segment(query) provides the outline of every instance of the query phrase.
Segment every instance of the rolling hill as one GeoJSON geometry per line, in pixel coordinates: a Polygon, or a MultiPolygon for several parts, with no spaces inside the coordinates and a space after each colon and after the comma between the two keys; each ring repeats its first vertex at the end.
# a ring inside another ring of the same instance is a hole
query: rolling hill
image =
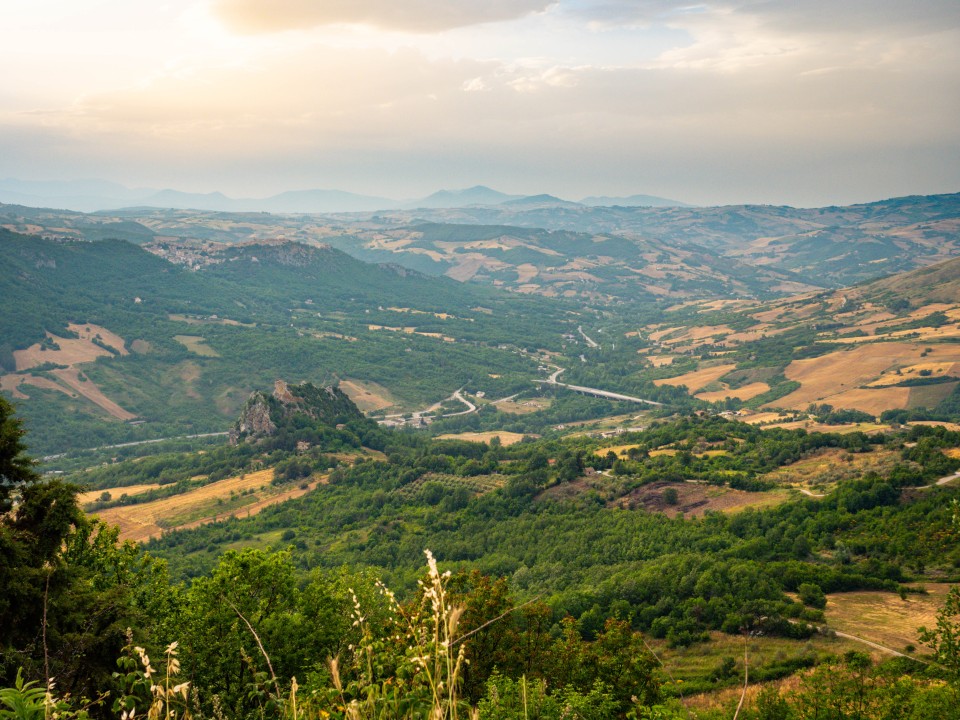
{"type": "Polygon", "coordinates": [[[675,308],[661,323],[651,324],[638,332],[648,345],[639,351],[660,376],[659,383],[685,386],[701,400],[720,401],[730,397],[758,409],[782,408],[804,412],[812,405],[827,405],[877,416],[892,410],[915,410],[917,415],[950,413],[960,381],[960,259],[956,259],[841,290],[806,294],[767,303],[735,302],[722,304],[696,304],[675,308]],[[672,364],[685,371],[669,373],[672,364]]]}
{"type": "Polygon", "coordinates": [[[327,383],[342,379],[359,394],[377,391],[400,410],[439,401],[472,378],[477,388],[506,396],[538,375],[536,360],[515,351],[519,347],[560,349],[561,333],[572,330],[572,307],[533,298],[521,298],[443,278],[430,278],[404,268],[363,263],[335,249],[284,242],[193,248],[188,256],[167,246],[180,265],[125,241],[62,241],[0,231],[0,293],[17,312],[2,315],[2,388],[16,401],[34,432],[31,438],[40,453],[156,437],[226,430],[252,389],[271,383],[276,376],[327,383]]]}

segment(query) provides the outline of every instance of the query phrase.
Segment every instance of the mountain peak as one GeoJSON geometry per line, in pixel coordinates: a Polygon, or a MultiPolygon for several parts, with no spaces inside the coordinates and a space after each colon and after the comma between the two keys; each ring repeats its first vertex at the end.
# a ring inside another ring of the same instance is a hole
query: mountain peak
{"type": "Polygon", "coordinates": [[[483,185],[477,185],[469,188],[456,190],[440,190],[422,199],[410,203],[407,207],[420,208],[450,208],[471,205],[497,205],[521,197],[506,194],[483,185]]]}

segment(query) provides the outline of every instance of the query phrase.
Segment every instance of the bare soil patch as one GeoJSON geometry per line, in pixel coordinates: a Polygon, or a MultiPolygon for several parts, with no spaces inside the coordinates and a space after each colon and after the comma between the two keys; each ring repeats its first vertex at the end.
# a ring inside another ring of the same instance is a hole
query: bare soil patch
{"type": "Polygon", "coordinates": [[[552,401],[547,398],[535,398],[533,399],[523,400],[516,402],[512,401],[500,402],[496,403],[496,407],[503,412],[511,414],[516,414],[520,415],[534,413],[549,408],[552,401]]]}
{"type": "Polygon", "coordinates": [[[254,323],[243,323],[239,321],[227,318],[222,318],[215,316],[205,317],[193,316],[189,316],[181,314],[169,314],[168,318],[173,321],[183,322],[192,325],[203,325],[216,324],[230,326],[255,327],[254,323]]]}
{"type": "Polygon", "coordinates": [[[194,385],[201,375],[201,368],[195,363],[191,361],[187,361],[179,365],[179,378],[184,384],[185,395],[194,399],[200,399],[201,395],[197,391],[194,385]]]}

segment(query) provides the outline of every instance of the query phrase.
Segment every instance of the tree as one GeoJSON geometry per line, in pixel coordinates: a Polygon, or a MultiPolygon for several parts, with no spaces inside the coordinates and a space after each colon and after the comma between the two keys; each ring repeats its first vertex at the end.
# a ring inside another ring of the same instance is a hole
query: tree
{"type": "Polygon", "coordinates": [[[960,587],[953,587],[947,595],[943,606],[937,616],[937,623],[935,628],[931,629],[924,627],[919,628],[919,639],[933,650],[936,661],[949,672],[951,684],[957,689],[960,684],[960,587]]]}
{"type": "Polygon", "coordinates": [[[14,416],[14,407],[0,395],[0,516],[8,513],[12,506],[12,494],[17,489],[38,482],[40,478],[34,469],[35,461],[27,455],[22,439],[24,432],[20,419],[14,416]]]}
{"type": "Polygon", "coordinates": [[[797,590],[800,599],[805,605],[820,609],[825,609],[827,602],[826,596],[820,586],[814,583],[802,583],[797,590]]]}
{"type": "Polygon", "coordinates": [[[20,423],[5,400],[0,397],[0,507],[5,509],[0,515],[0,627],[0,683],[12,683],[21,668],[27,679],[42,682],[55,675],[59,690],[90,697],[106,687],[117,656],[124,643],[124,628],[131,624],[132,607],[129,585],[118,573],[102,573],[102,551],[117,549],[115,533],[107,547],[91,543],[91,525],[77,504],[74,487],[55,480],[42,480],[33,468],[35,462],[25,454],[20,423]]]}

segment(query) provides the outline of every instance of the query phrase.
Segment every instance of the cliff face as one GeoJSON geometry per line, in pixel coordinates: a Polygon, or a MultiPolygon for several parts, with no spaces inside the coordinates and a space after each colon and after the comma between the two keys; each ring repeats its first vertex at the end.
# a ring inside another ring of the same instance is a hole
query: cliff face
{"type": "Polygon", "coordinates": [[[332,425],[363,417],[362,413],[344,393],[334,386],[318,387],[310,383],[290,386],[284,380],[276,380],[272,394],[254,390],[230,433],[230,442],[235,445],[242,441],[253,442],[276,434],[294,422],[297,416],[306,417],[320,424],[332,425]]]}
{"type": "Polygon", "coordinates": [[[271,413],[267,398],[262,392],[255,391],[248,400],[242,411],[240,416],[230,434],[230,443],[236,445],[241,437],[248,439],[272,435],[276,431],[276,427],[271,418],[271,413]]]}

